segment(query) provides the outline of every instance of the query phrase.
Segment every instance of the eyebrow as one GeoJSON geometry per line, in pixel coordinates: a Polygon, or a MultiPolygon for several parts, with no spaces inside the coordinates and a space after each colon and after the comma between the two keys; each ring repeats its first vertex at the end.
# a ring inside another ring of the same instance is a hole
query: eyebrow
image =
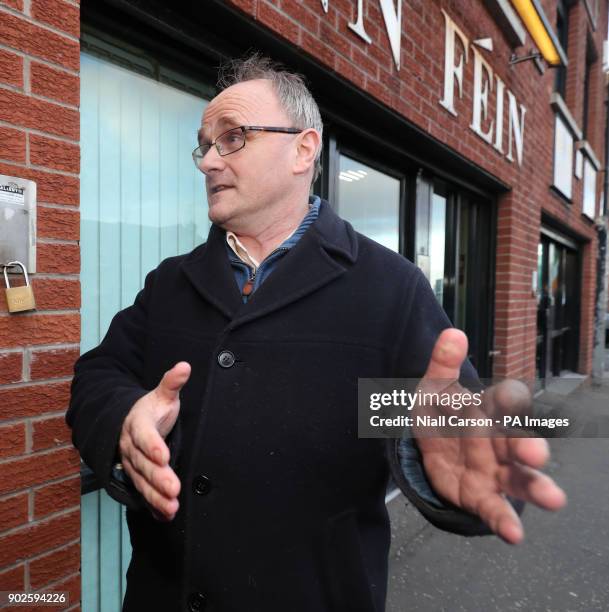
{"type": "MultiPolygon", "coordinates": [[[[231,127],[236,127],[242,124],[240,120],[235,116],[231,115],[227,115],[220,118],[217,125],[218,127],[223,126],[227,126],[229,130],[231,127]]],[[[204,128],[203,126],[198,130],[197,135],[199,144],[203,144],[205,141],[204,132],[204,128]]]]}

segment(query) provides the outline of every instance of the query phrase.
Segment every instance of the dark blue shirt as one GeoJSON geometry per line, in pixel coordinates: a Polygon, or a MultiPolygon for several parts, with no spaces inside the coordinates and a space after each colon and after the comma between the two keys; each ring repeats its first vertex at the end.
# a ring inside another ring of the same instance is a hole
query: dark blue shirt
{"type": "MultiPolygon", "coordinates": [[[[310,226],[317,219],[319,212],[320,200],[319,196],[309,196],[309,211],[293,234],[284,241],[265,258],[255,272],[251,267],[241,260],[227,242],[226,246],[230,262],[234,272],[237,284],[241,293],[243,292],[243,288],[247,281],[253,278],[253,284],[252,293],[258,288],[271,273],[281,259],[298,241],[310,226]]],[[[243,302],[247,301],[247,296],[243,295],[243,302]]]]}

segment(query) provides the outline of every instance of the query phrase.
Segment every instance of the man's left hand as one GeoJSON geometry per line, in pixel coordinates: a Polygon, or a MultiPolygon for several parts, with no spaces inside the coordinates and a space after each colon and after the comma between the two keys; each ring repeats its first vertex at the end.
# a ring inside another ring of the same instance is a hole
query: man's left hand
{"type": "MultiPolygon", "coordinates": [[[[548,510],[558,510],[566,504],[566,494],[551,478],[539,471],[549,458],[549,446],[543,438],[525,437],[513,437],[496,433],[487,437],[435,437],[417,436],[417,443],[421,452],[426,474],[435,492],[441,497],[458,507],[478,516],[499,536],[505,541],[512,544],[520,543],[524,536],[524,530],[519,517],[505,496],[509,495],[548,510]]],[[[446,329],[438,338],[422,385],[448,379],[458,381],[461,367],[467,355],[467,338],[464,333],[456,329],[446,329]]],[[[522,391],[516,382],[516,393],[521,395],[516,401],[522,401],[522,391]]],[[[493,386],[484,393],[492,392],[493,386]]]]}

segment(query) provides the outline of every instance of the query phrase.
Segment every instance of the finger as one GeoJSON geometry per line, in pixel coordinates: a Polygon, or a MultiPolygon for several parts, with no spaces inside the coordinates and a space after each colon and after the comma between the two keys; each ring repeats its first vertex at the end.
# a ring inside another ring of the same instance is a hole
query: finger
{"type": "Polygon", "coordinates": [[[136,488],[143,496],[147,503],[165,518],[171,520],[178,511],[179,505],[177,498],[173,498],[169,499],[163,495],[148,482],[138,471],[128,458],[124,458],[124,466],[133,483],[136,488]]]}
{"type": "Polygon", "coordinates": [[[151,461],[142,453],[134,447],[126,456],[130,463],[137,472],[143,478],[154,488],[160,493],[169,498],[173,498],[178,496],[181,485],[179,479],[171,467],[167,466],[161,467],[157,464],[151,461]]]}
{"type": "Polygon", "coordinates": [[[191,372],[191,367],[189,363],[185,362],[178,362],[170,370],[166,371],[155,391],[158,397],[168,402],[172,402],[179,399],[179,392],[189,379],[191,372]]]}
{"type": "Polygon", "coordinates": [[[482,409],[490,416],[497,418],[501,418],[504,416],[517,416],[523,419],[525,415],[530,416],[532,407],[532,399],[531,394],[527,386],[520,381],[513,379],[507,379],[486,389],[482,409]]]}
{"type": "Polygon", "coordinates": [[[505,497],[496,493],[486,496],[480,500],[476,509],[475,513],[489,526],[491,530],[508,543],[513,544],[518,544],[524,537],[524,530],[519,517],[513,507],[505,497]]]}
{"type": "Polygon", "coordinates": [[[547,441],[543,438],[533,438],[526,437],[522,438],[507,438],[506,448],[507,448],[509,460],[517,462],[533,468],[541,468],[548,460],[550,456],[550,450],[547,441]]]}
{"type": "Polygon", "coordinates": [[[460,375],[460,369],[467,356],[468,341],[466,335],[461,331],[455,328],[451,328],[443,331],[437,339],[425,374],[423,379],[436,380],[440,379],[447,380],[457,380],[460,375]]]}
{"type": "Polygon", "coordinates": [[[549,476],[529,467],[516,464],[500,467],[498,473],[498,483],[502,491],[507,494],[527,502],[532,503],[544,509],[553,511],[562,508],[566,503],[566,494],[549,476]]]}
{"type": "Polygon", "coordinates": [[[137,418],[139,419],[129,422],[129,432],[133,445],[142,453],[157,464],[163,466],[168,464],[170,457],[170,452],[168,447],[163,438],[150,420],[137,418]]]}

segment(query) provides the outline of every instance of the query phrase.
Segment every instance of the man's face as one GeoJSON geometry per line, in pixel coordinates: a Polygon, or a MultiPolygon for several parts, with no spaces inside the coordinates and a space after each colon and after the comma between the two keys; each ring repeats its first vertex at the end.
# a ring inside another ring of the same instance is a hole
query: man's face
{"type": "MultiPolygon", "coordinates": [[[[202,162],[201,168],[205,175],[210,220],[226,229],[235,231],[251,229],[252,225],[262,224],[293,188],[295,178],[291,170],[295,152],[294,140],[297,136],[290,134],[246,131],[245,147],[226,156],[220,156],[215,147],[211,147],[202,162]]],[[[280,104],[269,80],[251,80],[231,86],[214,98],[205,109],[199,134],[199,143],[209,143],[231,128],[243,125],[286,127],[294,127],[280,104]]]]}

